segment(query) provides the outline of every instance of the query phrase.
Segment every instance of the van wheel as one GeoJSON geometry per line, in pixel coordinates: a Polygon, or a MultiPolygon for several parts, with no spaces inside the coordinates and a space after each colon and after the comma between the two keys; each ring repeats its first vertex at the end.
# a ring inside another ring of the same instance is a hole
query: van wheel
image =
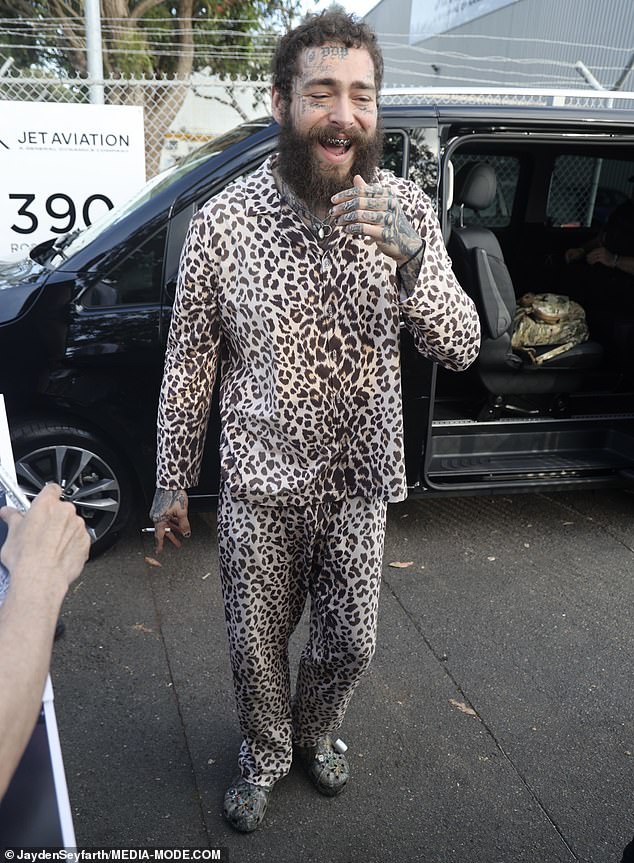
{"type": "Polygon", "coordinates": [[[110,546],[130,519],[132,510],[132,486],[128,473],[115,453],[94,434],[84,429],[71,427],[55,421],[35,421],[18,424],[12,428],[12,440],[18,483],[28,498],[32,499],[47,482],[56,482],[64,489],[64,500],[70,500],[95,534],[90,556],[96,556],[110,546]]]}

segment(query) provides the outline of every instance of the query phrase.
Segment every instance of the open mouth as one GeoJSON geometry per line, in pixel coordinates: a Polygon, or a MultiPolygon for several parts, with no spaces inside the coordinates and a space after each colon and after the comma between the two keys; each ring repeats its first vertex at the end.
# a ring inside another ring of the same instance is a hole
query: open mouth
{"type": "Polygon", "coordinates": [[[335,155],[344,155],[349,150],[352,145],[352,139],[345,137],[329,137],[321,141],[322,146],[329,152],[335,155]]]}

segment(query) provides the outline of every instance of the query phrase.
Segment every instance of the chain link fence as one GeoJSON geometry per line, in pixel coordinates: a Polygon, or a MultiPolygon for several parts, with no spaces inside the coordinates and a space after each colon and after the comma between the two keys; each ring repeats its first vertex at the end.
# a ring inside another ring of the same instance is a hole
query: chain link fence
{"type": "Polygon", "coordinates": [[[54,76],[9,74],[0,78],[0,100],[17,101],[89,103],[95,88],[102,95],[104,104],[138,106],[144,109],[146,176],[151,177],[197,146],[222,134],[241,122],[267,115],[270,111],[270,82],[264,79],[222,78],[201,72],[184,79],[170,78],[107,78],[102,81],[94,81],[79,76],[72,78],[54,76]]]}
{"type": "MultiPolygon", "coordinates": [[[[144,109],[146,172],[148,179],[202,143],[212,140],[242,122],[259,118],[270,114],[270,81],[266,78],[225,78],[212,75],[208,69],[182,79],[149,77],[107,78],[101,81],[94,81],[82,76],[70,77],[13,72],[0,77],[0,100],[89,103],[96,88],[105,104],[139,106],[144,109]]],[[[476,92],[465,90],[441,91],[437,88],[391,88],[382,93],[382,104],[436,104],[529,105],[590,109],[634,110],[634,95],[606,91],[606,95],[582,91],[578,94],[548,91],[497,90],[476,92]]]]}
{"type": "Polygon", "coordinates": [[[587,227],[605,223],[610,212],[617,206],[626,202],[630,196],[629,192],[631,179],[634,175],[634,159],[618,159],[594,158],[589,156],[561,155],[555,161],[548,204],[547,215],[552,225],[559,226],[570,225],[587,227]]]}
{"type": "MultiPolygon", "coordinates": [[[[549,191],[546,214],[550,227],[603,227],[614,208],[628,201],[631,195],[631,184],[634,179],[634,158],[623,158],[623,153],[618,153],[612,158],[562,153],[555,160],[549,191]]],[[[483,210],[476,211],[463,207],[463,217],[466,224],[486,226],[492,228],[504,228],[510,224],[515,197],[520,176],[520,159],[513,155],[500,155],[490,154],[478,157],[458,151],[450,157],[456,174],[464,165],[483,160],[494,168],[497,181],[496,197],[490,206],[483,210]]],[[[460,207],[454,203],[451,212],[453,222],[458,222],[460,218],[460,207]]]]}

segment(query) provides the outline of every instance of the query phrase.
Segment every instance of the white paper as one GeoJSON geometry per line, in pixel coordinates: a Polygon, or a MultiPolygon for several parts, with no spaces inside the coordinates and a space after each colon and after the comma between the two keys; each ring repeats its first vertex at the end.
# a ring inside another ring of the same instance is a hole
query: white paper
{"type": "MultiPolygon", "coordinates": [[[[4,397],[0,393],[0,462],[8,473],[15,479],[15,469],[4,401],[4,397]]],[[[9,577],[6,569],[0,562],[0,606],[3,602],[9,585],[9,577]]],[[[0,502],[4,503],[4,495],[0,493],[0,502]]],[[[1,544],[4,534],[3,530],[0,539],[1,544]]]]}

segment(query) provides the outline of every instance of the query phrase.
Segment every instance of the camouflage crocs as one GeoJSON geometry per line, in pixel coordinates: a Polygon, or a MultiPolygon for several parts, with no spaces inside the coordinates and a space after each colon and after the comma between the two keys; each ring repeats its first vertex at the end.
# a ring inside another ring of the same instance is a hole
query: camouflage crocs
{"type": "Polygon", "coordinates": [[[331,737],[327,735],[318,740],[316,746],[296,746],[296,751],[302,764],[306,770],[311,781],[322,794],[329,796],[336,796],[344,790],[350,775],[348,762],[345,755],[335,750],[331,737]]]}
{"type": "Polygon", "coordinates": [[[255,785],[239,777],[232,784],[228,789],[224,798],[224,815],[231,825],[240,832],[253,832],[263,820],[267,809],[270,788],[255,785]]]}

